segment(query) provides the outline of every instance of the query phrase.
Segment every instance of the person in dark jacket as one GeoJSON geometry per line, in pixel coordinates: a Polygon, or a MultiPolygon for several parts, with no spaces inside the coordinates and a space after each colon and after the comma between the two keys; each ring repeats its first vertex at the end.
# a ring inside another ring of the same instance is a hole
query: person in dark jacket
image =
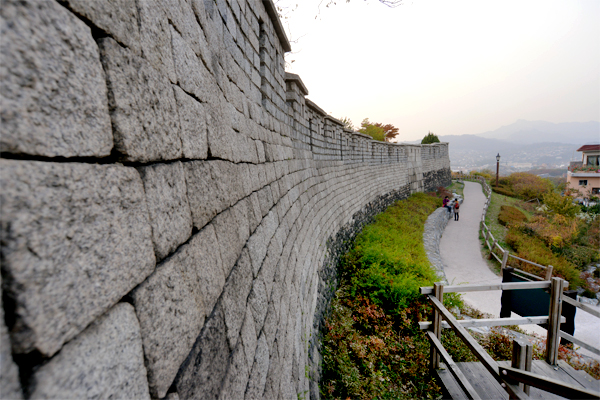
{"type": "Polygon", "coordinates": [[[448,196],[444,196],[446,197],[443,200],[443,207],[447,208],[448,209],[448,213],[451,214],[452,210],[449,203],[449,199],[448,196]]]}

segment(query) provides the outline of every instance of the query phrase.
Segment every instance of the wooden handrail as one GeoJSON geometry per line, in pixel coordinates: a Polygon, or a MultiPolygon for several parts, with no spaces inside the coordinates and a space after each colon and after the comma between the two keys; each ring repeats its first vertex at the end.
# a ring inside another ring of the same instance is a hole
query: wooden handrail
{"type": "Polygon", "coordinates": [[[537,374],[509,367],[503,367],[499,367],[502,376],[507,383],[513,383],[510,381],[515,381],[533,386],[548,392],[564,397],[572,399],[600,399],[600,392],[595,391],[579,387],[550,378],[545,377],[537,374]]]}
{"type": "Polygon", "coordinates": [[[576,300],[570,298],[566,296],[562,296],[562,300],[567,303],[574,306],[579,308],[586,312],[587,312],[593,315],[598,318],[600,318],[600,312],[592,307],[586,304],[580,302],[576,300]]]}
{"type": "Polygon", "coordinates": [[[428,297],[437,311],[448,323],[454,331],[471,350],[477,358],[481,361],[484,366],[494,377],[496,379],[500,381],[499,370],[499,365],[471,335],[466,330],[463,326],[461,326],[453,316],[435,296],[429,295],[428,297]]]}
{"type": "Polygon", "coordinates": [[[473,399],[482,399],[479,395],[471,385],[466,377],[463,373],[454,362],[449,354],[445,349],[440,341],[435,335],[432,331],[428,331],[427,334],[430,341],[435,347],[439,353],[442,359],[447,366],[450,372],[453,376],[461,388],[466,394],[468,398],[473,399]]]}
{"type": "MultiPolygon", "coordinates": [[[[467,320],[456,320],[459,324],[466,328],[471,327],[486,327],[499,326],[522,325],[545,324],[549,323],[549,317],[545,316],[538,316],[534,317],[526,317],[504,318],[471,319],[467,320]]],[[[432,325],[432,321],[421,321],[418,322],[420,330],[428,330],[432,325]]],[[[442,328],[447,329],[452,327],[445,321],[442,324],[442,328]]],[[[561,318],[560,323],[565,323],[566,319],[563,315],[561,318]]]]}
{"type": "Polygon", "coordinates": [[[548,266],[541,265],[525,259],[519,257],[514,255],[509,254],[509,257],[514,258],[519,260],[530,264],[547,270],[548,266]]]}
{"type": "MultiPolygon", "coordinates": [[[[469,292],[496,290],[511,290],[534,289],[545,289],[551,287],[551,281],[541,281],[539,282],[516,282],[492,284],[466,285],[460,285],[444,286],[444,293],[469,292]]],[[[429,286],[430,287],[420,287],[420,294],[427,295],[433,294],[433,287],[429,286]]]]}

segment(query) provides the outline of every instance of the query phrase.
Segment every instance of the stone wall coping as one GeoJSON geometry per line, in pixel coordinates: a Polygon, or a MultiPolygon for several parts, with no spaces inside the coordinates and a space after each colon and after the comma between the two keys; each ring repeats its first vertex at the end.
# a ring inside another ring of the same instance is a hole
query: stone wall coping
{"type": "Polygon", "coordinates": [[[285,78],[286,82],[288,81],[292,81],[296,82],[300,89],[303,95],[305,96],[309,94],[308,89],[307,89],[299,75],[291,73],[286,71],[285,74],[285,78]]]}
{"type": "Polygon", "coordinates": [[[283,50],[286,52],[290,52],[292,49],[282,24],[277,13],[275,5],[272,0],[262,0],[263,4],[273,24],[274,28],[282,46],[283,50]]]}

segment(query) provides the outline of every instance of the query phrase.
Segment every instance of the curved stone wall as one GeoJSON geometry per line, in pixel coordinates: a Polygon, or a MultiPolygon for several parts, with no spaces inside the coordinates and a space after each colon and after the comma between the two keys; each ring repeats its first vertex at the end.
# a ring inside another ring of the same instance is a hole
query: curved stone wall
{"type": "Polygon", "coordinates": [[[5,0],[0,10],[2,35],[0,64],[2,119],[1,152],[2,303],[0,392],[1,398],[216,398],[229,399],[318,397],[318,333],[336,282],[335,267],[338,258],[359,230],[389,204],[416,191],[431,190],[451,183],[447,144],[403,145],[378,142],[348,130],[304,97],[309,93],[298,76],[284,72],[283,54],[290,50],[271,0],[203,0],[27,1],[5,0]]]}

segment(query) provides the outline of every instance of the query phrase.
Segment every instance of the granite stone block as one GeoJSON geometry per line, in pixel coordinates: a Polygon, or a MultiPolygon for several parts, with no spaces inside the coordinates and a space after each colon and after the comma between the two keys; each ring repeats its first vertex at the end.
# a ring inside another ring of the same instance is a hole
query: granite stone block
{"type": "Polygon", "coordinates": [[[97,27],[110,35],[116,40],[141,55],[140,34],[138,24],[138,10],[135,3],[128,0],[96,1],[78,0],[66,0],[67,6],[78,14],[83,16],[97,27]]]}
{"type": "Polygon", "coordinates": [[[224,276],[228,276],[246,243],[249,236],[249,226],[247,213],[248,208],[245,200],[242,200],[232,207],[222,212],[213,220],[212,224],[215,228],[219,248],[221,255],[224,276]]]}
{"type": "Polygon", "coordinates": [[[2,38],[0,42],[0,93],[2,134],[0,138],[0,150],[5,152],[53,157],[103,157],[109,155],[113,146],[113,141],[107,102],[107,94],[105,77],[99,57],[98,48],[92,37],[90,29],[70,12],[54,1],[12,1],[3,1],[0,10],[0,30],[2,38]]]}
{"type": "Polygon", "coordinates": [[[245,391],[247,386],[250,370],[247,364],[244,351],[244,347],[240,341],[239,343],[232,353],[227,371],[219,397],[220,400],[243,399],[245,391]]]}
{"type": "Polygon", "coordinates": [[[194,226],[200,228],[213,219],[216,215],[229,207],[245,196],[240,173],[242,167],[226,161],[215,160],[206,162],[200,161],[184,162],[184,167],[188,189],[188,198],[192,214],[194,226]]]}
{"type": "Polygon", "coordinates": [[[229,347],[227,342],[226,329],[223,312],[218,305],[207,321],[192,351],[181,368],[176,383],[177,391],[181,398],[192,399],[200,398],[213,399],[218,398],[222,385],[227,373],[227,368],[230,357],[229,347]]]}
{"type": "Polygon", "coordinates": [[[190,237],[192,232],[192,218],[187,196],[187,191],[183,168],[180,162],[169,164],[155,164],[138,168],[144,185],[156,257],[160,261],[173,251],[190,237]]]}
{"type": "Polygon", "coordinates": [[[150,399],[143,357],[139,325],[132,306],[126,303],[118,303],[73,340],[64,346],[59,354],[42,366],[34,373],[31,398],[79,398],[150,399]]]}
{"type": "Polygon", "coordinates": [[[261,334],[258,340],[255,356],[255,361],[251,371],[244,399],[246,400],[255,399],[262,399],[263,397],[269,365],[269,351],[264,334],[261,334]]]}
{"type": "Polygon", "coordinates": [[[171,32],[174,60],[175,71],[179,85],[182,89],[204,103],[214,103],[218,95],[218,87],[213,76],[198,57],[193,50],[175,29],[171,26],[171,32]]]}
{"type": "Polygon", "coordinates": [[[225,287],[223,291],[222,300],[224,316],[227,329],[227,333],[230,349],[234,349],[237,345],[238,338],[245,318],[247,306],[247,301],[252,285],[252,269],[248,253],[245,248],[227,280],[225,287]]]}
{"type": "Polygon", "coordinates": [[[267,247],[271,239],[277,228],[278,224],[277,217],[275,212],[269,212],[262,221],[254,233],[249,239],[247,245],[249,252],[253,270],[253,276],[257,276],[258,273],[261,267],[267,251],[267,247]]]}
{"type": "Polygon", "coordinates": [[[174,66],[171,34],[171,30],[167,14],[164,9],[165,3],[161,0],[138,0],[137,4],[139,16],[140,36],[143,57],[163,76],[172,83],[176,83],[177,79],[174,66]]]}
{"type": "Polygon", "coordinates": [[[5,399],[22,399],[23,395],[19,378],[19,369],[12,359],[10,338],[4,320],[4,309],[2,303],[2,282],[0,276],[0,398],[5,399]]]}
{"type": "Polygon", "coordinates": [[[115,147],[126,161],[147,162],[161,160],[170,160],[180,158],[182,154],[179,117],[172,87],[160,72],[152,67],[148,62],[131,51],[122,47],[114,39],[104,38],[99,40],[101,59],[106,73],[108,90],[108,100],[115,141],[115,147]]]}
{"type": "Polygon", "coordinates": [[[178,109],[181,130],[180,135],[182,146],[183,157],[187,159],[206,159],[208,151],[206,116],[206,107],[186,93],[180,88],[174,85],[175,97],[178,109]]]}
{"type": "Polygon", "coordinates": [[[116,165],[103,165],[0,160],[2,170],[0,200],[3,207],[1,215],[3,268],[7,293],[15,302],[16,323],[11,329],[14,351],[27,352],[36,349],[48,357],[57,352],[65,342],[73,338],[91,322],[102,314],[153,271],[155,260],[142,181],[135,169],[116,165]]]}
{"type": "Polygon", "coordinates": [[[251,312],[246,312],[245,318],[242,327],[240,334],[242,343],[243,343],[248,369],[249,372],[253,365],[257,342],[257,335],[255,326],[254,322],[254,318],[251,312]]]}
{"type": "Polygon", "coordinates": [[[205,317],[211,313],[223,289],[225,282],[219,253],[214,251],[217,245],[217,241],[213,226],[208,225],[170,257],[158,266],[155,272],[132,293],[132,297],[141,328],[151,394],[162,398],[170,387],[180,367],[190,352],[202,328],[205,317]]]}
{"type": "Polygon", "coordinates": [[[253,284],[248,300],[249,311],[251,312],[254,318],[254,323],[256,331],[256,335],[258,336],[263,326],[268,309],[268,298],[264,282],[260,279],[256,279],[253,284]]]}

